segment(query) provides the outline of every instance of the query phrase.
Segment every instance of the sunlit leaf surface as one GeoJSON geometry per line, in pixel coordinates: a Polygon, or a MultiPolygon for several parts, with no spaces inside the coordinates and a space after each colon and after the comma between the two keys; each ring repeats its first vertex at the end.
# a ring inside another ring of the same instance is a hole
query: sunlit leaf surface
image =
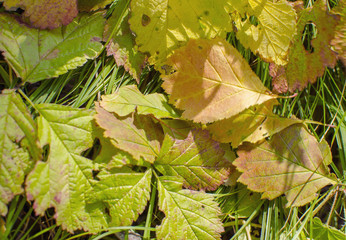
{"type": "Polygon", "coordinates": [[[190,40],[187,46],[176,50],[166,63],[168,66],[172,66],[174,72],[169,75],[163,76],[164,82],[162,86],[170,96],[170,103],[174,104],[176,107],[184,110],[182,117],[198,122],[206,123],[231,117],[241,112],[251,106],[262,103],[270,99],[274,99],[276,96],[270,93],[237,50],[224,40],[218,38],[211,40],[190,40]]]}
{"type": "Polygon", "coordinates": [[[95,117],[97,123],[101,128],[105,129],[105,137],[111,138],[114,145],[118,148],[131,154],[136,160],[140,160],[142,156],[147,162],[153,163],[159,153],[162,140],[163,140],[163,132],[159,125],[153,121],[151,117],[143,115],[132,114],[129,116],[123,118],[119,118],[111,113],[108,112],[101,107],[96,108],[97,113],[95,117]]]}
{"type": "Polygon", "coordinates": [[[167,97],[162,94],[155,93],[147,95],[143,95],[138,89],[135,85],[129,85],[120,88],[119,91],[114,93],[110,95],[106,95],[102,96],[102,100],[100,104],[104,109],[110,112],[113,112],[120,116],[125,116],[131,113],[136,109],[139,114],[152,114],[158,118],[178,118],[179,116],[173,108],[168,104],[167,97]]]}
{"type": "Polygon", "coordinates": [[[35,210],[36,214],[43,215],[46,209],[51,207],[55,208],[57,224],[62,225],[63,228],[71,232],[77,229],[82,229],[91,231],[95,231],[101,228],[107,224],[103,214],[99,208],[95,206],[87,206],[86,199],[86,193],[91,190],[92,171],[94,166],[92,161],[82,156],[81,153],[91,147],[93,143],[92,132],[92,126],[93,112],[81,109],[76,109],[62,105],[44,104],[35,106],[41,115],[37,118],[39,139],[41,146],[49,146],[49,152],[47,162],[39,161],[32,172],[28,176],[26,183],[27,198],[35,201],[33,206],[35,210]]]}
{"type": "Polygon", "coordinates": [[[104,20],[100,12],[93,15],[80,15],[71,23],[63,28],[59,28],[49,31],[30,28],[25,25],[20,23],[13,17],[7,14],[0,14],[0,24],[1,28],[0,35],[0,50],[9,64],[20,78],[25,82],[29,82],[33,83],[41,80],[58,76],[70,70],[82,65],[89,59],[97,57],[102,48],[101,42],[103,30],[104,20]]]}
{"type": "Polygon", "coordinates": [[[222,224],[219,218],[220,210],[215,201],[213,201],[213,196],[201,191],[185,190],[181,190],[182,183],[181,179],[177,177],[160,177],[158,180],[159,201],[158,202],[159,208],[164,212],[166,216],[163,220],[161,225],[157,227],[157,232],[156,234],[158,239],[189,239],[193,240],[214,239],[221,239],[220,234],[223,230],[222,224]]]}
{"type": "Polygon", "coordinates": [[[32,168],[34,164],[40,157],[40,150],[38,146],[37,132],[36,125],[21,98],[14,91],[8,90],[4,90],[0,95],[0,179],[0,214],[4,216],[7,214],[7,204],[12,200],[15,195],[23,193],[22,185],[24,182],[25,176],[32,168]]]}
{"type": "Polygon", "coordinates": [[[287,56],[290,44],[296,32],[296,14],[292,6],[291,6],[285,1],[278,1],[274,2],[270,0],[246,0],[248,1],[231,0],[231,5],[234,4],[235,9],[239,11],[233,14],[233,18],[235,22],[237,30],[237,37],[244,46],[250,48],[255,54],[258,53],[264,60],[283,65],[287,63],[287,56]],[[242,2],[243,6],[239,7],[236,2],[242,2]]]}
{"type": "Polygon", "coordinates": [[[193,189],[215,190],[220,185],[227,179],[230,169],[230,162],[224,157],[225,153],[219,143],[211,139],[209,133],[205,130],[192,129],[189,133],[186,139],[177,139],[167,134],[163,143],[161,151],[158,158],[155,162],[155,167],[163,174],[167,176],[181,176],[184,180],[184,186],[193,189]]]}
{"type": "Polygon", "coordinates": [[[147,204],[148,198],[149,200],[151,185],[150,187],[152,171],[150,169],[144,173],[128,172],[122,172],[111,174],[107,172],[102,172],[97,175],[99,181],[96,182],[93,189],[89,194],[89,201],[96,202],[101,202],[105,204],[109,210],[109,214],[111,219],[109,226],[130,226],[134,220],[136,220],[139,214],[143,212],[147,204]]]}
{"type": "Polygon", "coordinates": [[[42,29],[47,29],[45,28],[53,29],[65,25],[69,24],[78,14],[77,4],[77,0],[4,0],[4,5],[8,10],[12,8],[20,8],[24,9],[24,16],[29,18],[30,22],[34,27],[42,29]]]}
{"type": "Polygon", "coordinates": [[[173,49],[183,46],[189,39],[206,38],[213,38],[219,35],[225,35],[226,30],[231,26],[230,21],[231,20],[225,9],[226,0],[192,0],[188,1],[182,0],[133,0],[131,3],[131,17],[129,21],[131,29],[136,33],[136,42],[140,51],[151,53],[151,63],[164,61],[173,49]]]}
{"type": "Polygon", "coordinates": [[[255,105],[230,118],[215,122],[208,126],[208,129],[211,133],[214,139],[221,142],[231,142],[232,147],[238,147],[243,142],[248,142],[255,143],[268,137],[276,133],[293,124],[300,123],[303,121],[295,118],[284,118],[272,113],[272,108],[278,101],[268,101],[260,105],[255,105]]]}
{"type": "Polygon", "coordinates": [[[243,144],[237,152],[239,157],[233,163],[239,171],[243,172],[239,179],[240,182],[248,186],[250,190],[258,192],[263,192],[262,198],[272,199],[285,194],[288,201],[287,206],[301,206],[306,204],[315,198],[318,190],[329,184],[336,184],[336,179],[329,172],[328,166],[331,162],[331,155],[329,147],[326,141],[319,142],[311,135],[307,131],[303,125],[299,124],[295,124],[274,135],[270,140],[259,145],[243,144]]]}

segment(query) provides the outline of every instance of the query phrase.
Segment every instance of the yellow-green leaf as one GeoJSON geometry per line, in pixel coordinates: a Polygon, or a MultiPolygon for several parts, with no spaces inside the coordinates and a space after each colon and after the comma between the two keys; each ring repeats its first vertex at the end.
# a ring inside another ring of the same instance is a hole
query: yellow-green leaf
{"type": "Polygon", "coordinates": [[[97,57],[102,48],[101,42],[103,30],[104,20],[100,12],[92,15],[80,15],[71,23],[65,27],[52,30],[42,30],[30,28],[23,24],[21,24],[13,17],[7,14],[0,14],[0,24],[1,28],[0,35],[0,50],[3,54],[6,60],[19,77],[21,77],[23,82],[29,82],[33,83],[41,80],[58,76],[70,70],[82,65],[89,59],[97,57]]]}
{"type": "Polygon", "coordinates": [[[159,199],[158,203],[160,210],[166,214],[160,226],[158,226],[156,235],[159,240],[163,239],[168,240],[185,239],[194,240],[217,239],[222,239],[220,234],[223,230],[221,221],[218,216],[219,216],[221,212],[215,201],[213,196],[202,191],[182,190],[182,179],[178,177],[158,177],[158,183],[159,199]]]}
{"type": "Polygon", "coordinates": [[[92,161],[80,155],[93,145],[92,128],[93,112],[81,109],[76,109],[61,105],[44,104],[35,106],[41,116],[37,117],[39,140],[42,147],[48,144],[49,150],[47,161],[43,162],[39,161],[32,172],[27,176],[26,185],[27,198],[35,201],[33,206],[37,215],[43,215],[48,208],[54,207],[56,212],[55,217],[58,225],[62,225],[62,228],[72,232],[78,229],[82,229],[86,231],[96,232],[104,226],[106,226],[107,222],[101,210],[96,206],[87,206],[86,197],[86,193],[92,189],[92,171],[94,166],[92,161]]]}
{"type": "Polygon", "coordinates": [[[131,28],[136,33],[136,42],[141,52],[149,52],[151,56],[151,63],[161,62],[165,60],[168,55],[176,48],[185,44],[189,39],[208,38],[214,38],[215,36],[224,35],[226,31],[230,26],[230,18],[225,9],[226,4],[226,0],[192,0],[188,1],[182,0],[131,0],[131,17],[129,21],[131,28]]]}
{"type": "Polygon", "coordinates": [[[131,173],[121,172],[113,174],[106,172],[100,172],[97,176],[100,180],[95,183],[92,190],[89,193],[89,201],[94,202],[101,202],[105,204],[109,210],[109,214],[111,218],[109,226],[130,226],[144,210],[147,204],[147,202],[150,196],[150,187],[152,172],[148,169],[145,173],[129,172],[131,173]]]}
{"type": "Polygon", "coordinates": [[[137,110],[138,114],[152,114],[158,118],[178,118],[179,114],[168,103],[167,97],[162,94],[155,93],[147,95],[143,95],[138,89],[135,85],[128,85],[123,87],[122,87],[116,92],[112,94],[102,96],[102,100],[99,104],[107,111],[115,113],[120,116],[125,116],[137,110]]]}
{"type": "Polygon", "coordinates": [[[37,130],[36,125],[22,100],[14,91],[8,90],[4,90],[0,95],[0,179],[0,215],[6,216],[7,212],[7,204],[12,200],[15,195],[23,193],[22,183],[24,183],[25,175],[31,170],[35,163],[40,157],[40,150],[38,146],[37,130]]]}
{"type": "Polygon", "coordinates": [[[181,176],[184,180],[184,187],[192,189],[214,190],[223,183],[227,179],[230,172],[230,162],[225,157],[225,151],[218,142],[211,140],[209,133],[205,130],[192,129],[185,139],[176,139],[169,134],[166,134],[160,153],[155,163],[155,167],[165,176],[181,176]]]}
{"type": "Polygon", "coordinates": [[[311,239],[318,240],[327,240],[325,239],[332,240],[337,240],[346,239],[346,234],[343,232],[331,226],[329,226],[323,223],[322,222],[320,218],[315,217],[312,222],[312,228],[310,232],[312,233],[312,236],[310,236],[311,239]]]}
{"type": "Polygon", "coordinates": [[[277,103],[276,99],[275,101],[268,101],[260,105],[253,106],[230,118],[215,122],[208,126],[207,128],[211,133],[215,140],[226,143],[231,141],[232,147],[236,148],[243,142],[248,142],[255,143],[276,133],[293,124],[302,123],[302,120],[295,118],[284,118],[272,113],[272,108],[277,103]]]}
{"type": "Polygon", "coordinates": [[[107,5],[112,3],[114,1],[112,0],[78,0],[78,9],[81,11],[92,11],[99,10],[97,9],[103,8],[107,5]]]}
{"type": "Polygon", "coordinates": [[[224,40],[218,38],[211,40],[190,40],[186,46],[176,50],[172,56],[167,60],[166,65],[172,66],[173,73],[169,75],[163,76],[164,82],[162,86],[170,96],[170,103],[174,104],[176,107],[184,110],[182,117],[198,122],[207,123],[231,117],[254,105],[260,104],[268,100],[276,98],[276,96],[270,93],[237,50],[224,40]]]}
{"type": "Polygon", "coordinates": [[[113,56],[118,66],[124,66],[125,70],[129,72],[136,80],[139,83],[141,73],[147,62],[147,55],[139,52],[138,47],[135,43],[135,38],[133,34],[130,29],[128,21],[129,17],[129,10],[128,6],[129,2],[128,0],[123,0],[117,2],[114,8],[113,14],[107,21],[105,27],[104,36],[104,40],[106,43],[111,36],[109,43],[107,46],[107,54],[113,56]],[[111,37],[112,32],[113,34],[111,37]]]}
{"type": "MultiPolygon", "coordinates": [[[[287,1],[278,1],[274,2],[270,0],[247,0],[248,3],[246,7],[246,20],[241,20],[243,19],[239,13],[232,14],[238,31],[236,32],[237,37],[244,46],[250,48],[254,53],[258,53],[263,60],[274,62],[280,65],[285,65],[287,62],[287,57],[290,44],[296,32],[296,14],[292,6],[287,1]],[[256,17],[253,24],[250,19],[253,15],[256,17]]],[[[238,2],[242,2],[237,0],[233,0],[231,3],[235,1],[238,2]]]]}

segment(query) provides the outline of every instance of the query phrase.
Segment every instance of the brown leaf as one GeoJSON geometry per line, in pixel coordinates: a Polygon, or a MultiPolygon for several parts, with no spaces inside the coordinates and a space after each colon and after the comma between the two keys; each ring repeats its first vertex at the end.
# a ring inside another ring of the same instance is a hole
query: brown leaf
{"type": "Polygon", "coordinates": [[[329,147],[324,139],[320,144],[314,136],[310,135],[303,125],[299,124],[295,124],[274,135],[271,140],[258,145],[244,144],[237,150],[238,157],[233,163],[239,171],[243,172],[238,181],[248,186],[250,190],[258,192],[263,192],[262,198],[274,199],[285,193],[288,202],[286,206],[301,206],[306,204],[313,200],[316,196],[317,191],[327,185],[337,183],[333,175],[329,171],[327,164],[331,163],[331,155],[329,147]]]}
{"type": "Polygon", "coordinates": [[[25,11],[23,16],[28,17],[33,27],[43,29],[52,29],[60,27],[62,25],[66,25],[70,23],[76,17],[78,13],[77,4],[77,0],[25,0],[21,1],[15,0],[5,0],[4,3],[5,8],[8,9],[15,7],[16,8],[23,8],[25,11]]]}

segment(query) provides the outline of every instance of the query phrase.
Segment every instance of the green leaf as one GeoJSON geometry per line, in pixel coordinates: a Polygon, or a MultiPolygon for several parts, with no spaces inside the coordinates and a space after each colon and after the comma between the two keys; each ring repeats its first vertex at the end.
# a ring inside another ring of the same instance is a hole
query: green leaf
{"type": "Polygon", "coordinates": [[[107,46],[107,55],[113,55],[116,62],[118,66],[124,66],[125,70],[129,72],[136,80],[139,83],[141,73],[147,62],[147,55],[138,51],[138,47],[135,43],[135,38],[132,33],[130,29],[128,21],[129,17],[129,9],[127,5],[130,0],[123,0],[117,2],[112,15],[107,21],[105,26],[104,37],[105,43],[114,31],[114,34],[110,40],[107,46]]]}
{"type": "Polygon", "coordinates": [[[133,0],[131,3],[131,17],[129,21],[131,28],[136,33],[136,42],[141,52],[149,52],[151,56],[150,61],[152,63],[164,61],[173,49],[177,48],[185,44],[189,39],[208,38],[213,38],[221,35],[225,35],[226,30],[231,26],[230,21],[231,20],[225,9],[226,4],[226,0],[194,0],[190,1],[176,0],[133,0]]]}
{"type": "Polygon", "coordinates": [[[243,142],[248,142],[255,143],[268,137],[276,133],[293,124],[302,123],[302,120],[294,118],[284,118],[272,113],[272,108],[278,102],[270,100],[260,105],[253,106],[230,118],[215,122],[209,125],[207,129],[211,132],[213,139],[224,143],[231,142],[232,147],[236,148],[243,142]]]}
{"type": "Polygon", "coordinates": [[[237,152],[239,157],[233,163],[242,174],[238,180],[249,187],[250,191],[263,192],[262,198],[273,199],[285,193],[288,202],[286,206],[301,206],[307,204],[315,198],[318,190],[329,184],[337,184],[335,177],[330,173],[327,165],[331,163],[331,155],[329,147],[325,140],[320,143],[316,140],[314,136],[310,135],[303,125],[299,124],[295,124],[274,135],[271,140],[256,146],[249,144],[242,144],[237,152]]]}
{"type": "Polygon", "coordinates": [[[15,195],[23,193],[22,185],[24,182],[25,175],[32,169],[34,162],[40,159],[40,150],[38,146],[37,132],[36,125],[21,98],[14,91],[8,90],[4,90],[0,95],[0,165],[0,214],[4,216],[7,214],[7,204],[12,200],[15,195]]]}
{"type": "Polygon", "coordinates": [[[190,40],[186,46],[176,50],[172,56],[167,60],[166,64],[172,67],[176,72],[169,75],[163,76],[164,82],[162,86],[170,96],[170,103],[174,104],[176,107],[184,110],[182,117],[192,120],[196,122],[206,123],[231,117],[254,105],[260,104],[278,96],[271,94],[261,81],[251,69],[249,65],[236,49],[223,39],[204,40],[200,39],[198,40],[190,40]]]}
{"type": "Polygon", "coordinates": [[[52,30],[51,31],[34,29],[19,23],[12,16],[5,14],[0,14],[0,24],[1,28],[0,37],[0,48],[6,60],[17,74],[25,82],[27,81],[33,83],[41,80],[58,76],[70,70],[82,65],[89,59],[97,57],[102,48],[101,42],[104,20],[100,12],[93,15],[80,15],[71,23],[65,27],[52,30]]]}
{"type": "Polygon", "coordinates": [[[113,139],[112,143],[118,148],[129,153],[138,161],[140,161],[142,156],[147,162],[153,163],[158,155],[163,137],[162,129],[159,124],[155,123],[150,116],[133,114],[127,117],[119,118],[100,107],[96,106],[97,113],[95,116],[96,121],[99,126],[105,130],[104,136],[113,139]]]}
{"type": "Polygon", "coordinates": [[[53,29],[71,23],[73,19],[77,16],[78,12],[76,0],[4,0],[4,5],[7,10],[11,8],[20,8],[25,10],[23,14],[25,17],[29,17],[32,26],[42,29],[47,29],[45,28],[53,29]]]}
{"type": "Polygon", "coordinates": [[[337,240],[346,239],[346,234],[332,227],[322,223],[322,222],[319,218],[315,217],[313,220],[312,225],[312,234],[311,239],[318,240],[326,240],[324,239],[333,240],[337,240]]]}
{"type": "Polygon", "coordinates": [[[93,190],[89,193],[89,201],[96,202],[103,202],[109,210],[109,215],[111,216],[111,220],[108,226],[130,226],[144,210],[150,197],[151,180],[152,170],[148,170],[144,173],[131,172],[127,173],[120,172],[115,174],[110,174],[107,172],[101,172],[96,176],[101,180],[95,183],[93,190]]]}
{"type": "Polygon", "coordinates": [[[104,165],[108,170],[114,168],[121,168],[125,166],[132,165],[151,167],[149,166],[151,165],[144,161],[138,161],[133,158],[128,152],[123,151],[116,147],[115,148],[116,143],[112,139],[104,137],[104,132],[105,131],[100,128],[96,128],[94,132],[95,137],[99,139],[101,147],[101,149],[99,153],[96,157],[94,161],[96,163],[104,165]]]}
{"type": "Polygon", "coordinates": [[[114,1],[112,0],[78,0],[78,9],[81,11],[95,11],[101,8],[103,8],[109,4],[110,4],[114,1]]]}
{"type": "Polygon", "coordinates": [[[201,191],[185,190],[181,190],[183,180],[178,177],[158,177],[158,185],[159,199],[158,203],[160,210],[164,212],[166,216],[163,220],[161,225],[157,227],[157,239],[187,239],[191,240],[198,239],[202,240],[207,239],[221,239],[220,233],[224,230],[221,222],[218,217],[221,211],[214,200],[213,196],[201,191]]]}
{"type": "Polygon", "coordinates": [[[166,97],[162,94],[155,93],[147,95],[143,95],[138,89],[135,85],[130,85],[119,88],[119,91],[113,94],[109,95],[102,96],[102,100],[99,104],[107,111],[115,113],[120,116],[125,116],[137,110],[138,114],[152,114],[158,118],[178,118],[179,116],[173,108],[169,105],[166,97]]]}
{"type": "Polygon", "coordinates": [[[250,48],[256,55],[258,52],[262,59],[273,62],[280,65],[285,65],[287,62],[287,57],[290,44],[296,32],[296,14],[292,6],[288,2],[284,1],[273,2],[269,0],[254,0],[240,1],[236,0],[231,2],[248,2],[241,10],[239,7],[237,9],[242,11],[242,15],[246,12],[247,19],[243,21],[240,14],[232,14],[237,28],[237,37],[244,46],[250,48]],[[250,20],[251,16],[255,16],[257,21],[256,26],[252,24],[250,20]]]}
{"type": "Polygon", "coordinates": [[[223,183],[227,179],[230,172],[230,162],[224,157],[225,153],[219,143],[212,140],[206,130],[192,129],[184,140],[176,139],[168,134],[166,134],[163,143],[160,154],[155,162],[155,166],[164,176],[181,176],[184,180],[184,187],[193,189],[214,190],[223,183]]]}
{"type": "Polygon", "coordinates": [[[55,207],[57,224],[61,224],[63,228],[71,232],[78,229],[94,232],[106,225],[106,220],[97,206],[86,206],[86,192],[92,189],[91,185],[93,165],[92,161],[80,155],[93,145],[92,130],[92,126],[93,112],[81,109],[75,109],[67,106],[48,104],[36,105],[36,107],[41,115],[37,118],[39,138],[41,146],[49,145],[49,154],[46,162],[39,161],[34,169],[29,175],[26,182],[26,186],[27,196],[29,200],[35,200],[34,207],[36,214],[43,215],[45,210],[50,207],[55,207]]]}

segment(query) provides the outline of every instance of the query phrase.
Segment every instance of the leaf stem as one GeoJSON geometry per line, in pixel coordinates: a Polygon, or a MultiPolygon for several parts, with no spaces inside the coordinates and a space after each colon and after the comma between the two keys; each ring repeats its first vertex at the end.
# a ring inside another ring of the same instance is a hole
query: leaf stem
{"type": "Polygon", "coordinates": [[[143,237],[144,240],[149,240],[150,238],[150,233],[151,229],[150,228],[152,220],[153,211],[155,204],[156,194],[157,190],[156,185],[156,177],[154,176],[153,175],[152,188],[150,200],[147,216],[145,225],[145,229],[143,237]]]}
{"type": "Polygon", "coordinates": [[[336,191],[331,209],[328,215],[328,218],[326,223],[327,227],[330,223],[332,216],[333,213],[335,208],[337,197],[338,199],[339,187],[340,186],[337,186],[336,191]]]}

